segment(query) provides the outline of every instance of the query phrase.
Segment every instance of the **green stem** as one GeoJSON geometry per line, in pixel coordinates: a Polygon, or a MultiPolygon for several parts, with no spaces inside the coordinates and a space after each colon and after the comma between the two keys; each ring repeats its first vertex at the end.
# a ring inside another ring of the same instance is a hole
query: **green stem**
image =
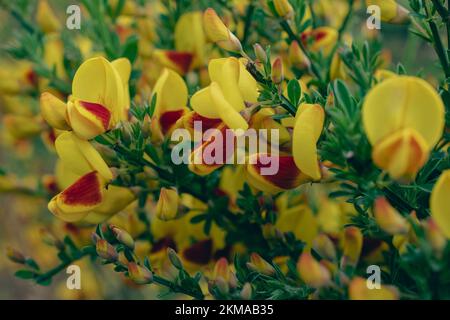
{"type": "Polygon", "coordinates": [[[283,29],[288,35],[291,41],[296,41],[311,64],[311,70],[316,78],[318,79],[322,86],[323,82],[323,81],[321,73],[312,59],[312,58],[309,52],[306,48],[302,41],[293,31],[289,24],[286,20],[281,20],[280,24],[283,29]]]}
{"type": "Polygon", "coordinates": [[[445,51],[440,34],[438,28],[436,24],[433,20],[433,18],[430,12],[430,9],[425,4],[425,9],[429,22],[430,29],[432,33],[434,47],[444,71],[446,78],[450,78],[450,67],[447,54],[445,51]]]}

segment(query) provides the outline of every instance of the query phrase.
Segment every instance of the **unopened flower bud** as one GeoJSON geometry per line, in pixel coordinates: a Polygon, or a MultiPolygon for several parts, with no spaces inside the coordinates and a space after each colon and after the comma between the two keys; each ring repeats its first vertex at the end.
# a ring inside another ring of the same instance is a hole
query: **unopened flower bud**
{"type": "Polygon", "coordinates": [[[443,251],[445,248],[447,244],[447,239],[439,228],[435,221],[431,218],[429,218],[425,223],[425,227],[426,237],[427,239],[437,256],[441,256],[443,251]]]}
{"type": "Polygon", "coordinates": [[[300,276],[305,283],[309,286],[315,288],[319,288],[329,284],[331,277],[329,270],[317,261],[314,258],[310,253],[304,252],[300,257],[297,264],[297,270],[300,276]]]}
{"type": "Polygon", "coordinates": [[[357,227],[352,226],[346,228],[344,232],[343,251],[343,255],[341,263],[342,267],[349,266],[356,266],[360,256],[363,244],[363,236],[361,232],[357,227]]]}
{"type": "Polygon", "coordinates": [[[180,198],[176,189],[172,188],[161,188],[159,197],[156,208],[156,216],[160,219],[166,221],[175,219],[179,216],[179,212],[180,198]]]}
{"type": "Polygon", "coordinates": [[[281,84],[284,79],[283,68],[283,66],[282,59],[279,57],[274,60],[272,67],[272,80],[274,83],[275,84],[281,84]]]}
{"type": "Polygon", "coordinates": [[[113,225],[111,225],[110,228],[111,231],[115,237],[118,241],[126,246],[131,249],[134,249],[135,243],[133,238],[128,232],[113,225]]]}
{"type": "Polygon", "coordinates": [[[218,289],[221,294],[225,295],[229,293],[229,286],[227,282],[222,277],[218,277],[214,282],[215,283],[215,287],[218,289]]]}
{"type": "Polygon", "coordinates": [[[148,284],[152,283],[153,279],[153,275],[152,272],[145,267],[139,265],[133,262],[129,262],[128,264],[128,268],[129,278],[137,284],[148,284]]]}
{"type": "Polygon", "coordinates": [[[25,257],[22,253],[15,249],[9,246],[6,249],[6,254],[10,261],[20,264],[24,264],[26,262],[26,258],[25,257]]]}
{"type": "Polygon", "coordinates": [[[53,246],[59,249],[63,249],[64,247],[64,245],[61,240],[60,240],[51,232],[49,230],[45,228],[41,228],[39,231],[43,242],[50,246],[53,246]]]}
{"type": "Polygon", "coordinates": [[[251,300],[252,296],[252,288],[251,284],[247,282],[248,283],[245,283],[241,291],[240,295],[243,300],[251,300]]]}
{"type": "Polygon", "coordinates": [[[216,43],[220,47],[228,51],[237,52],[241,52],[242,48],[241,44],[238,38],[226,27],[222,21],[218,16],[214,9],[209,8],[204,12],[203,19],[203,23],[206,34],[210,40],[216,43]]]}
{"type": "Polygon", "coordinates": [[[176,252],[172,248],[168,248],[167,250],[167,254],[169,259],[173,266],[179,270],[183,269],[183,266],[181,260],[176,252]]]}
{"type": "Polygon", "coordinates": [[[310,64],[309,60],[304,53],[301,48],[297,41],[293,41],[290,46],[289,49],[289,60],[292,65],[296,68],[301,70],[309,68],[310,64]]]}
{"type": "Polygon", "coordinates": [[[96,244],[96,251],[98,255],[99,256],[104,259],[110,261],[116,261],[118,257],[118,255],[114,247],[108,243],[105,239],[99,239],[96,244]]]}
{"type": "Polygon", "coordinates": [[[280,17],[286,19],[291,19],[294,13],[294,10],[292,6],[289,2],[288,0],[275,0],[273,1],[275,9],[275,10],[280,17]]]}
{"type": "Polygon", "coordinates": [[[272,275],[276,272],[273,266],[256,253],[252,253],[250,257],[250,262],[247,262],[247,266],[249,269],[262,274],[268,275],[272,275]]]}
{"type": "Polygon", "coordinates": [[[333,243],[330,238],[326,235],[324,234],[319,234],[313,241],[313,249],[323,258],[331,261],[335,261],[337,256],[335,247],[333,243]]]}
{"type": "Polygon", "coordinates": [[[101,239],[100,237],[97,233],[93,232],[91,235],[91,241],[95,246],[97,243],[97,241],[101,239]]]}
{"type": "Polygon", "coordinates": [[[256,57],[259,61],[261,63],[265,63],[267,60],[267,55],[265,51],[260,44],[257,43],[253,45],[254,51],[256,57]]]}
{"type": "Polygon", "coordinates": [[[375,200],[374,213],[375,219],[380,228],[386,232],[392,235],[402,234],[406,234],[409,230],[409,226],[407,220],[401,216],[401,214],[394,208],[390,205],[388,201],[383,196],[375,200]]]}

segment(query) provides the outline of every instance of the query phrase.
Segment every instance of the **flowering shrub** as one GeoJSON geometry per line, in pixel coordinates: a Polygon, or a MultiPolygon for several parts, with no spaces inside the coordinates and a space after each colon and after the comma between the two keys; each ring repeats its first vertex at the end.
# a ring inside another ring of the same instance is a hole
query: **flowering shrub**
{"type": "Polygon", "coordinates": [[[0,215],[5,222],[20,217],[7,239],[7,257],[19,266],[15,276],[45,286],[54,283],[52,296],[67,298],[149,297],[211,299],[450,299],[450,129],[448,80],[450,76],[448,1],[340,0],[259,0],[209,1],[81,0],[68,18],[63,1],[1,1],[2,19],[10,19],[14,33],[3,49],[0,70],[1,144],[0,193],[5,202],[0,215]],[[409,26],[410,42],[432,51],[409,65],[423,72],[408,71],[402,63],[393,66],[383,32],[405,32],[409,26]],[[79,266],[81,283],[75,290],[57,275],[73,265],[79,266]],[[370,20],[378,20],[381,30],[370,28],[370,20]],[[107,278],[108,292],[98,279],[107,278]]]}

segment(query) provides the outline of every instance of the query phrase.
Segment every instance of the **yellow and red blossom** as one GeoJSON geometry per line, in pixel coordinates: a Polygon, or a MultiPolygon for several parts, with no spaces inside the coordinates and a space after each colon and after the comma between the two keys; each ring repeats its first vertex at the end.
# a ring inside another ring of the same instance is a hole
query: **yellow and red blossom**
{"type": "Polygon", "coordinates": [[[246,166],[246,172],[247,182],[256,189],[272,194],[278,193],[287,190],[293,189],[311,180],[308,176],[301,172],[295,164],[293,157],[288,155],[281,155],[277,156],[266,154],[254,154],[249,156],[246,166]],[[278,162],[279,168],[275,174],[264,174],[262,170],[267,169],[269,165],[273,165],[274,162],[278,162]]]}
{"type": "Polygon", "coordinates": [[[308,252],[303,252],[299,258],[297,265],[297,270],[299,274],[301,279],[309,286],[315,288],[320,288],[325,286],[329,284],[331,280],[331,275],[328,269],[320,263],[308,252]]]}

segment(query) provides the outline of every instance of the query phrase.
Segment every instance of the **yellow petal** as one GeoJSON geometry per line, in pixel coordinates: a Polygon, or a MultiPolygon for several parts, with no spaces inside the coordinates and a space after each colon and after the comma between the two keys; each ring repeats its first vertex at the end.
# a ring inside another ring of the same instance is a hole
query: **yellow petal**
{"type": "Polygon", "coordinates": [[[242,116],[226,99],[220,87],[217,83],[213,82],[210,87],[210,94],[214,107],[216,107],[219,116],[227,126],[231,129],[237,129],[248,130],[248,124],[246,120],[242,116]]]}
{"type": "Polygon", "coordinates": [[[205,58],[205,51],[206,41],[203,26],[202,13],[197,11],[198,12],[189,12],[182,15],[178,20],[176,24],[174,33],[175,47],[176,50],[182,52],[190,52],[195,56],[191,66],[194,67],[198,67],[203,65],[205,58]]]}
{"type": "Polygon", "coordinates": [[[426,162],[428,158],[428,145],[421,135],[413,129],[404,129],[390,135],[375,145],[372,156],[374,163],[380,168],[388,172],[393,179],[398,179],[403,178],[409,180],[413,179],[426,162]]]}
{"type": "Polygon", "coordinates": [[[120,77],[123,87],[123,91],[124,95],[122,104],[124,108],[123,113],[124,111],[124,121],[126,118],[127,112],[130,108],[130,104],[129,85],[128,85],[131,74],[132,68],[130,61],[126,58],[120,58],[110,62],[117,71],[120,77]]]}
{"type": "Polygon", "coordinates": [[[319,180],[321,177],[321,173],[317,153],[317,142],[320,137],[323,127],[325,114],[323,108],[319,105],[314,105],[304,104],[299,109],[293,133],[293,154],[296,165],[301,171],[315,180],[319,180]]]}
{"type": "Polygon", "coordinates": [[[360,277],[355,277],[351,282],[349,286],[349,298],[352,300],[397,300],[399,295],[398,291],[395,287],[389,286],[384,286],[382,285],[380,289],[369,289],[367,285],[367,280],[360,277]]]}
{"type": "Polygon", "coordinates": [[[259,93],[258,89],[257,82],[251,74],[247,70],[245,65],[243,61],[245,59],[239,59],[240,70],[239,73],[239,81],[238,85],[242,96],[245,102],[256,103],[258,100],[259,93]]]}
{"type": "Polygon", "coordinates": [[[81,177],[70,186],[51,200],[48,205],[49,210],[58,217],[65,221],[72,222],[80,220],[86,216],[89,211],[99,206],[103,200],[103,180],[97,172],[93,171],[86,174],[81,177]]]}
{"type": "Polygon", "coordinates": [[[109,129],[111,118],[111,112],[106,108],[100,104],[87,102],[78,100],[73,101],[68,101],[67,108],[68,119],[74,133],[79,137],[85,140],[89,140],[103,133],[109,129]]]}
{"type": "Polygon", "coordinates": [[[65,167],[77,174],[82,175],[92,171],[97,171],[104,179],[108,181],[112,179],[112,175],[111,171],[98,152],[89,142],[81,139],[71,132],[65,132],[58,136],[55,142],[55,148],[65,167]]]}
{"type": "Polygon", "coordinates": [[[109,61],[102,57],[97,57],[84,61],[75,73],[72,85],[72,93],[74,98],[88,102],[101,104],[111,111],[113,122],[116,123],[123,118],[124,100],[124,93],[122,81],[118,72],[109,61]]]}
{"type": "Polygon", "coordinates": [[[447,238],[450,238],[450,170],[445,170],[441,175],[435,185],[432,192],[430,205],[432,217],[441,230],[447,238]]]}
{"type": "Polygon", "coordinates": [[[217,15],[213,8],[208,8],[204,13],[203,17],[203,21],[205,32],[208,38],[222,48],[226,50],[235,52],[239,52],[243,49],[239,40],[223,23],[221,19],[217,15]]]}
{"type": "Polygon", "coordinates": [[[213,102],[211,98],[210,91],[210,87],[206,87],[196,92],[191,98],[191,105],[194,111],[201,115],[201,116],[213,119],[219,118],[218,110],[214,107],[213,102]]]}
{"type": "Polygon", "coordinates": [[[168,69],[164,69],[164,70],[159,78],[156,83],[153,91],[157,98],[156,99],[155,115],[159,115],[165,111],[172,111],[182,109],[186,106],[188,97],[188,92],[187,87],[183,79],[175,71],[168,69]]]}
{"type": "Polygon", "coordinates": [[[40,101],[40,108],[42,116],[49,125],[56,129],[65,130],[71,129],[67,122],[67,117],[66,110],[67,112],[67,107],[66,103],[57,98],[50,93],[45,92],[41,94],[40,101]]]}
{"type": "Polygon", "coordinates": [[[116,186],[110,185],[103,193],[103,200],[101,204],[97,207],[91,211],[89,211],[88,215],[84,217],[82,221],[89,224],[98,224],[108,219],[125,208],[136,199],[136,195],[127,188],[116,186]]]}
{"type": "Polygon", "coordinates": [[[422,79],[413,77],[400,76],[388,79],[374,87],[368,94],[365,99],[363,107],[363,121],[366,133],[372,145],[374,145],[382,139],[394,132],[400,129],[407,128],[413,128],[423,137],[430,149],[438,142],[442,135],[444,127],[444,106],[442,100],[432,86],[422,79]]]}
{"type": "Polygon", "coordinates": [[[228,58],[224,59],[217,61],[212,60],[209,65],[209,69],[210,77],[212,82],[216,82],[220,87],[226,99],[231,105],[235,110],[239,112],[245,108],[244,100],[243,100],[239,86],[240,70],[240,64],[238,59],[234,58],[228,58]]]}

